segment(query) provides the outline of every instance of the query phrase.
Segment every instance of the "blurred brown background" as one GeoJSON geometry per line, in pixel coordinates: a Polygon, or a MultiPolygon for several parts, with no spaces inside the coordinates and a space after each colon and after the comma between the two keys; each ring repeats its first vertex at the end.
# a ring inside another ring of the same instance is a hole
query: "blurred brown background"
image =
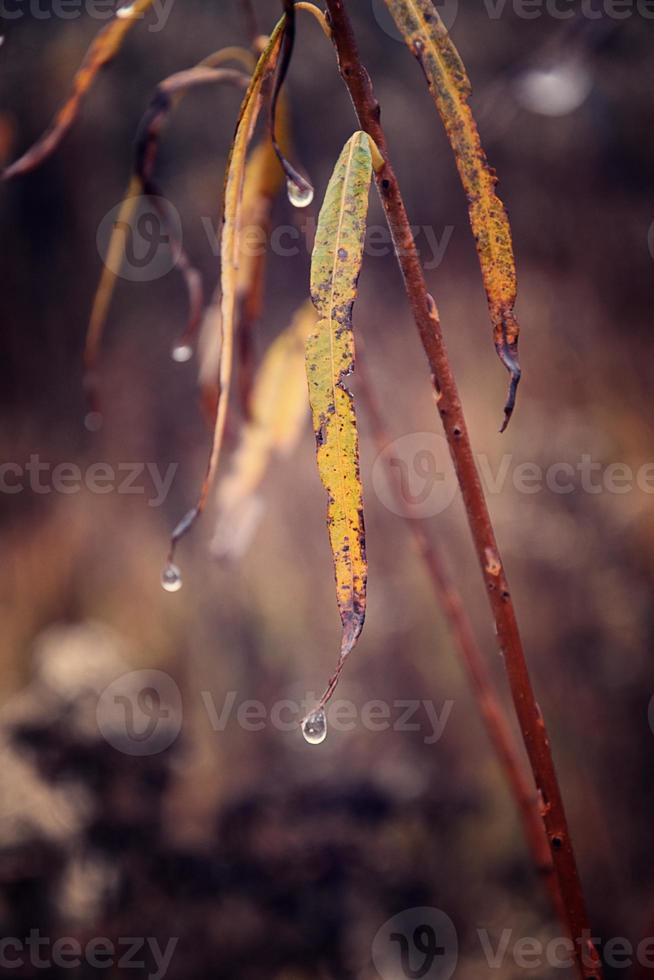
{"type": "MultiPolygon", "coordinates": [[[[451,917],[459,936],[458,978],[488,974],[476,930],[546,938],[557,934],[524,846],[514,811],[429,584],[406,529],[372,489],[374,453],[364,412],[360,416],[370,575],[368,621],[337,693],[356,707],[381,699],[398,719],[398,701],[453,705],[437,741],[423,704],[414,716],[419,730],[335,730],[319,748],[267,721],[260,732],[238,723],[236,709],[251,698],[266,706],[321,690],[338,650],[338,622],[320,486],[309,423],[296,453],[273,466],[264,486],[265,513],[242,560],[225,566],[210,557],[211,511],[179,548],[185,588],[168,596],[159,581],[170,529],[193,501],[206,461],[208,434],[198,406],[195,363],[173,364],[169,351],[185,319],[185,295],[175,271],[153,281],[119,282],[110,316],[100,375],[106,422],[99,433],[85,429],[81,355],[88,312],[102,264],[95,239],[102,219],[120,200],[131,168],[133,136],[156,82],[227,44],[249,42],[238,0],[176,0],[161,31],[152,16],[132,31],[116,61],[99,77],[64,145],[37,172],[2,187],[3,263],[2,458],[23,467],[33,453],[46,463],[178,466],[163,506],[148,506],[152,483],[141,477],[142,494],[2,492],[0,679],[3,700],[0,826],[0,919],[4,936],[148,937],[179,938],[167,977],[373,977],[371,941],[385,919],[405,909],[432,905],[451,917]],[[162,670],[172,683],[171,746],[139,756],[98,725],[97,694],[131,670],[162,670]],[[219,731],[206,703],[220,711],[231,691],[235,709],[219,731]]],[[[654,23],[636,9],[620,20],[572,5],[574,18],[526,17],[510,2],[496,18],[485,4],[460,3],[451,31],[470,73],[482,137],[512,219],[518,268],[523,380],[515,417],[504,437],[497,434],[507,377],[495,357],[465,201],[451,155],[419,69],[374,2],[348,4],[382,108],[391,151],[413,223],[449,238],[443,261],[426,275],[439,307],[475,446],[493,472],[510,453],[509,477],[489,502],[507,565],[539,701],[549,725],[596,936],[639,940],[654,930],[651,817],[654,737],[647,715],[654,689],[652,587],[654,536],[651,492],[587,492],[577,478],[571,493],[518,492],[510,476],[519,464],[592,463],[638,468],[654,460],[651,404],[654,217],[654,23]]],[[[86,13],[67,20],[25,3],[21,18],[3,18],[1,137],[5,161],[21,153],[46,127],[99,23],[86,13]]],[[[240,97],[234,89],[206,88],[189,95],[163,136],[157,176],[182,220],[185,247],[211,291],[219,270],[203,218],[217,224],[222,177],[240,97]]],[[[439,431],[427,370],[393,257],[366,256],[354,319],[394,437],[439,431]]],[[[296,156],[316,183],[315,210],[341,146],[356,124],[329,45],[310,18],[301,18],[289,84],[296,156]]],[[[431,521],[506,702],[506,685],[461,506],[457,500],[431,521]]],[[[264,314],[255,337],[259,357],[307,295],[309,255],[303,246],[297,256],[270,255],[264,314]]],[[[279,13],[274,0],[254,0],[261,32],[270,30],[279,13]]],[[[308,218],[279,198],[273,226],[300,224],[308,218]]],[[[507,960],[496,976],[536,975],[507,960]]],[[[101,972],[86,963],[71,972],[81,977],[101,972]]],[[[370,224],[383,222],[373,193],[370,224]]],[[[14,976],[45,972],[25,962],[14,976]]]]}

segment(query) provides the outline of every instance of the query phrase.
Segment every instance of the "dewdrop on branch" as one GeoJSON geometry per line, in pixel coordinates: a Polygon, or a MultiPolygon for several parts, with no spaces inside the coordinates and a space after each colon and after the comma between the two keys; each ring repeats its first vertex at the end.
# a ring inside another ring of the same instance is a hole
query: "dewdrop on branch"
{"type": "Polygon", "coordinates": [[[168,562],[164,568],[161,578],[161,583],[164,590],[171,593],[179,591],[182,587],[182,577],[179,568],[171,562],[168,562]]]}
{"type": "Polygon", "coordinates": [[[289,178],[287,180],[287,192],[289,201],[295,208],[304,208],[308,206],[312,203],[314,196],[314,188],[309,182],[301,178],[289,178]]]}
{"type": "Polygon", "coordinates": [[[174,345],[171,351],[171,356],[174,361],[178,363],[185,363],[189,361],[193,354],[193,349],[191,345],[183,342],[181,342],[174,345]]]}
{"type": "Polygon", "coordinates": [[[302,722],[302,733],[305,739],[309,744],[316,745],[321,744],[325,739],[327,735],[327,722],[325,712],[322,708],[318,708],[310,713],[302,722]]]}
{"type": "Polygon", "coordinates": [[[129,3],[122,6],[117,9],[115,14],[116,18],[121,19],[126,19],[132,16],[134,12],[134,3],[129,3]]]}

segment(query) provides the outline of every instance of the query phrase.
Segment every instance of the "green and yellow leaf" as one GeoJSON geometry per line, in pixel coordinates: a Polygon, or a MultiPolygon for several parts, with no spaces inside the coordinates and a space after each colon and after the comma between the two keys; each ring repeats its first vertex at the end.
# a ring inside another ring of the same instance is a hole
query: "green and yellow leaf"
{"type": "Polygon", "coordinates": [[[511,375],[511,384],[503,428],[507,425],[514,407],[516,390],[520,379],[520,370],[517,357],[519,326],[514,313],[517,291],[517,282],[510,225],[504,205],[496,193],[497,176],[489,166],[469,103],[471,85],[461,58],[431,0],[386,0],[387,5],[408,46],[421,65],[454,152],[461,180],[468,199],[471,225],[475,239],[494,332],[494,341],[499,356],[511,375]]]}
{"type": "Polygon", "coordinates": [[[352,393],[346,388],[345,379],[353,372],[355,355],[352,314],[362,260],[372,167],[372,156],[369,136],[357,131],[345,145],[330,180],[318,221],[311,268],[311,297],[320,318],[314,333],[309,337],[306,354],[310,401],[316,438],[316,453],[320,477],[328,495],[328,528],[335,570],[337,602],[342,623],[342,639],[338,666],[321,701],[322,706],[333,693],[345,659],[353,647],[362,629],[365,615],[367,568],[357,428],[352,393]]]}
{"type": "Polygon", "coordinates": [[[278,456],[287,456],[296,446],[308,413],[308,399],[305,366],[305,346],[308,335],[315,328],[317,317],[312,303],[308,300],[297,312],[290,324],[270,346],[257,373],[252,390],[250,419],[245,424],[229,473],[219,482],[217,494],[218,510],[216,527],[212,544],[212,553],[219,558],[238,558],[248,546],[262,510],[258,491],[272,459],[278,456]]]}
{"type": "Polygon", "coordinates": [[[98,34],[90,46],[83,61],[74,78],[70,95],[58,111],[49,127],[38,141],[21,157],[3,171],[2,178],[7,180],[30,171],[36,167],[55,150],[76,119],[82,101],[102,67],[112,60],[119,51],[127,33],[152,5],[153,0],[135,0],[129,6],[125,5],[117,11],[113,18],[98,34]]]}

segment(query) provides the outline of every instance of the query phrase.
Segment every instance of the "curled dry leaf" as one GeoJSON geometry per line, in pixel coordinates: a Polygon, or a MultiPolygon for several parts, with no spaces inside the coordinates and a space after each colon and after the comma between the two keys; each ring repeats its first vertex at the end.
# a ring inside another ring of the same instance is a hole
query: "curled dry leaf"
{"type": "Polygon", "coordinates": [[[492,322],[496,349],[511,378],[502,431],[506,428],[513,412],[520,373],[517,350],[518,346],[519,326],[514,314],[517,291],[517,282],[510,225],[505,207],[495,192],[497,177],[489,166],[469,103],[471,85],[464,65],[442,21],[431,0],[386,0],[387,5],[408,46],[421,65],[453,150],[461,180],[468,199],[471,225],[475,239],[492,322]]]}
{"type": "Polygon", "coordinates": [[[37,142],[24,154],[4,170],[2,174],[4,181],[25,173],[35,168],[55,150],[76,119],[82,101],[101,68],[113,59],[119,51],[127,33],[152,5],[153,0],[135,0],[130,5],[119,8],[113,19],[99,32],[89,48],[83,61],[74,78],[70,95],[58,111],[49,127],[37,142]]]}
{"type": "Polygon", "coordinates": [[[219,484],[217,493],[218,515],[211,550],[216,558],[236,558],[243,554],[249,543],[263,511],[258,491],[270,463],[274,456],[287,456],[296,446],[308,413],[308,399],[305,366],[305,345],[309,333],[315,329],[317,317],[312,303],[307,301],[297,312],[291,323],[270,346],[257,373],[252,390],[250,418],[243,427],[239,445],[234,454],[231,469],[219,484]]]}
{"type": "Polygon", "coordinates": [[[358,639],[365,617],[367,572],[362,491],[359,469],[358,435],[352,395],[344,382],[354,368],[354,347],[352,313],[362,260],[372,167],[371,141],[365,133],[357,131],[345,145],[330,180],[318,221],[311,268],[311,295],[320,319],[307,344],[307,375],[316,441],[316,454],[321,479],[328,495],[328,528],[335,570],[337,602],[342,623],[342,641],[337,667],[320,702],[321,708],[333,693],[346,658],[358,639]]]}

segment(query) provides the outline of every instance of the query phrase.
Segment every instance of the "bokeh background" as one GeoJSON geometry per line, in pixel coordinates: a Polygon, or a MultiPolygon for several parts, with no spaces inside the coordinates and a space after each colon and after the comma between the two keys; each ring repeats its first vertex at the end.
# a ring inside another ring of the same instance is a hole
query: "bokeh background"
{"type": "MultiPolygon", "coordinates": [[[[118,282],[100,368],[105,425],[95,433],[86,429],[81,357],[88,314],[102,264],[95,237],[104,216],[120,202],[131,168],[134,132],[157,82],[227,44],[248,44],[247,22],[237,1],[176,0],[161,31],[152,17],[133,29],[116,61],[100,75],[64,145],[39,170],[2,187],[2,459],[23,467],[33,453],[46,463],[177,466],[170,491],[161,507],[149,507],[150,482],[142,493],[3,493],[0,656],[0,919],[4,936],[143,937],[178,938],[167,978],[365,978],[379,976],[371,960],[372,939],[389,916],[424,905],[445,911],[459,934],[457,977],[552,975],[506,963],[490,971],[477,932],[544,939],[559,935],[525,847],[515,812],[427,576],[404,525],[373,489],[374,449],[365,412],[359,411],[370,575],[367,625],[338,690],[358,714],[350,732],[332,727],[322,746],[307,745],[298,731],[238,724],[237,707],[253,698],[265,707],[320,691],[334,662],[340,631],[309,418],[295,452],[272,466],[263,487],[263,516],[239,561],[219,562],[208,553],[216,511],[211,509],[179,549],[185,587],[170,596],[159,585],[170,529],[192,503],[204,470],[209,434],[198,401],[196,362],[173,364],[169,351],[186,317],[184,287],[175,270],[152,281],[118,282]],[[138,684],[153,669],[164,673],[162,750],[140,756],[97,707],[110,683],[148,717],[138,684]],[[360,721],[361,707],[373,699],[385,702],[397,722],[402,700],[419,703],[412,730],[372,731],[360,721]],[[448,719],[435,741],[424,701],[448,719]],[[222,726],[213,717],[227,702],[235,706],[222,726]]],[[[507,377],[495,357],[465,201],[452,158],[419,69],[376,2],[348,4],[380,102],[391,151],[413,223],[448,241],[443,260],[426,275],[440,310],[475,447],[494,473],[508,455],[509,477],[490,500],[541,708],[548,721],[596,936],[638,941],[654,931],[652,815],[654,738],[648,715],[654,689],[652,587],[654,536],[652,495],[637,487],[621,492],[518,492],[510,476],[521,463],[595,462],[639,468],[654,460],[651,398],[654,285],[654,23],[635,8],[621,20],[571,3],[572,19],[521,16],[519,5],[447,5],[455,38],[474,85],[473,106],[512,221],[518,269],[523,379],[516,415],[505,436],[497,434],[507,377]]],[[[84,12],[65,20],[48,6],[24,5],[21,18],[2,18],[0,143],[5,162],[22,152],[46,127],[100,22],[84,12]]],[[[184,243],[210,294],[219,272],[206,223],[219,220],[224,167],[240,98],[235,90],[209,87],[189,95],[165,133],[156,175],[182,220],[184,243]]],[[[427,368],[392,255],[366,257],[354,322],[392,437],[439,432],[427,368]]],[[[279,197],[272,224],[302,226],[315,210],[339,150],[356,125],[330,46],[310,19],[301,19],[289,84],[295,155],[316,183],[316,203],[301,213],[279,197]]],[[[487,603],[459,501],[429,518],[430,534],[448,562],[505,705],[510,706],[487,603]]],[[[254,336],[259,359],[307,295],[309,253],[302,244],[296,256],[269,255],[265,310],[254,336]]],[[[279,11],[274,0],[254,0],[260,32],[270,31],[279,11]]],[[[87,964],[51,975],[121,974],[87,964]]],[[[373,192],[369,221],[381,226],[381,210],[373,192]]],[[[238,442],[239,418],[236,406],[227,449],[238,442]]],[[[26,961],[13,975],[44,973],[26,961]]],[[[153,973],[151,962],[127,975],[153,973]]]]}

